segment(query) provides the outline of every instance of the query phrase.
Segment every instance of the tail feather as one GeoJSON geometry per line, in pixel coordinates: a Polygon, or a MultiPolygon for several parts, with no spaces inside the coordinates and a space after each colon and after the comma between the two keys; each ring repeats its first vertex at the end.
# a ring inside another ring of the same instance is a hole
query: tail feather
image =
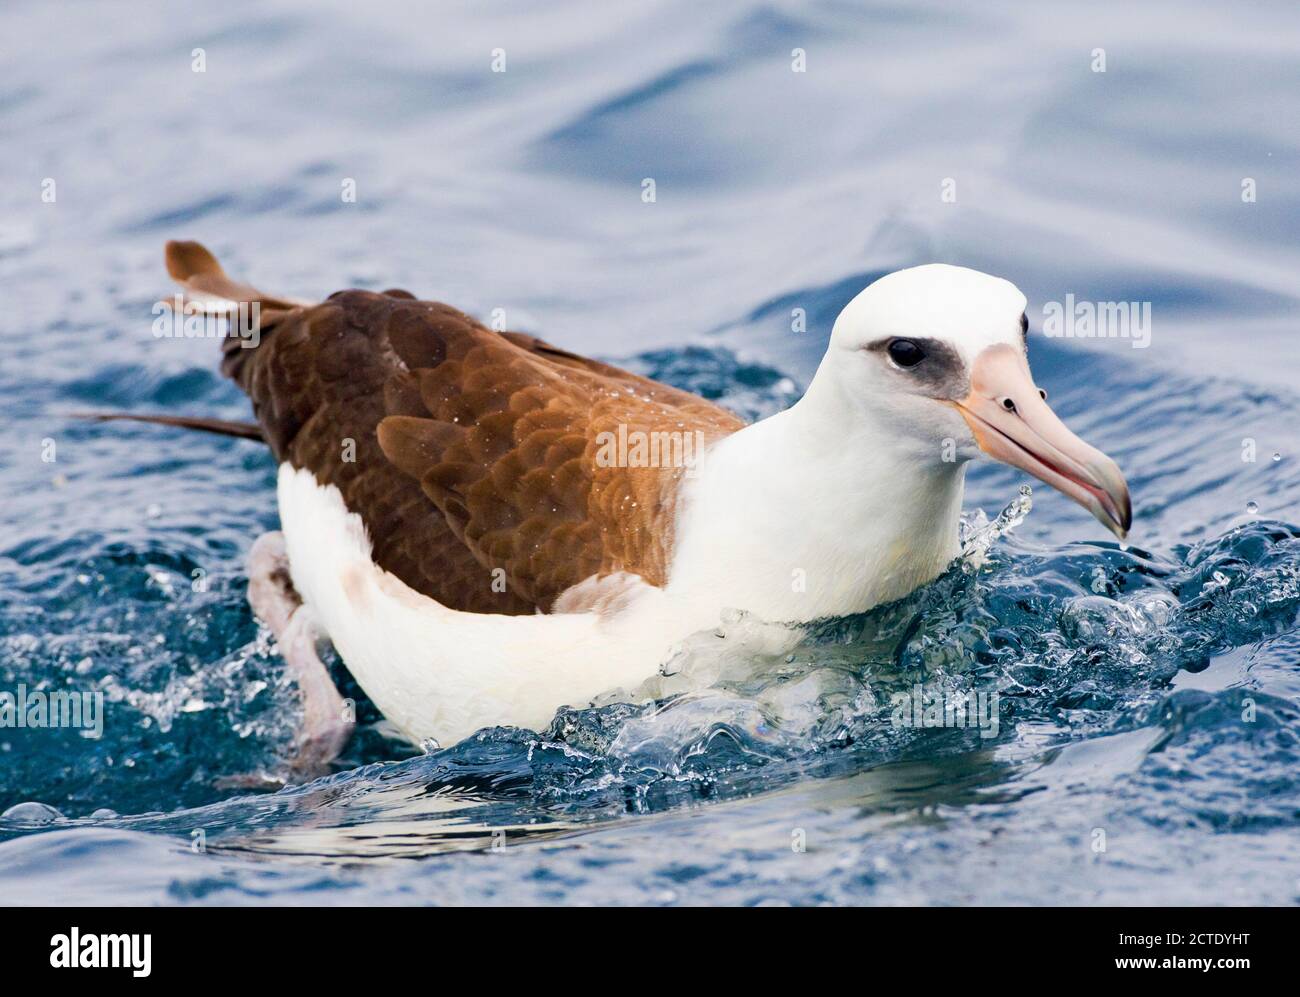
{"type": "Polygon", "coordinates": [[[185,289],[179,301],[188,313],[195,311],[205,314],[224,316],[233,325],[239,317],[238,335],[228,335],[222,339],[222,372],[247,390],[242,373],[258,344],[274,334],[287,318],[297,313],[298,309],[311,307],[314,302],[267,293],[229,277],[211,252],[196,241],[168,241],[165,248],[165,261],[169,274],[185,289]]]}
{"type": "Polygon", "coordinates": [[[130,413],[87,412],[83,413],[70,413],[69,417],[103,422],[110,421],[130,421],[163,425],[258,441],[267,442],[260,425],[252,423],[196,417],[130,413]]]}
{"type": "Polygon", "coordinates": [[[312,304],[304,300],[269,294],[249,285],[234,280],[227,275],[213,254],[197,241],[169,241],[165,248],[166,265],[170,276],[186,289],[187,295],[208,310],[232,310],[240,302],[257,302],[263,310],[286,311],[312,304]],[[224,309],[219,306],[223,303],[227,305],[224,309]]]}
{"type": "MultiPolygon", "coordinates": [[[[170,276],[184,288],[183,301],[187,310],[194,309],[207,314],[226,315],[233,323],[235,311],[245,304],[257,304],[256,320],[263,335],[270,333],[286,315],[301,307],[309,307],[312,302],[267,293],[229,277],[213,254],[200,243],[192,241],[168,241],[165,248],[165,263],[170,276]]],[[[114,412],[71,413],[71,417],[100,421],[132,421],[205,432],[267,443],[262,427],[257,424],[200,417],[114,412]]],[[[239,382],[239,368],[252,351],[244,348],[249,344],[241,338],[230,336],[223,341],[223,371],[239,382]]]]}

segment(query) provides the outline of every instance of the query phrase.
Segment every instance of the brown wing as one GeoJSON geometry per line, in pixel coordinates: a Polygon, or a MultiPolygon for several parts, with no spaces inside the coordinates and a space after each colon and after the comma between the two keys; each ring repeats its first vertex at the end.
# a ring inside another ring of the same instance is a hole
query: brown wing
{"type": "Polygon", "coordinates": [[[705,445],[742,427],[741,419],[702,398],[562,350],[526,334],[494,332],[449,306],[415,300],[403,292],[340,291],[321,304],[301,308],[229,281],[209,253],[194,244],[168,244],[169,268],[178,279],[211,295],[271,302],[263,311],[260,343],[252,349],[226,339],[223,370],[246,390],[276,458],[311,470],[319,481],[338,486],[347,505],[367,524],[377,563],[415,589],[454,609],[517,614],[549,609],[563,591],[591,576],[625,571],[662,585],[671,555],[673,503],[690,459],[705,445]]]}

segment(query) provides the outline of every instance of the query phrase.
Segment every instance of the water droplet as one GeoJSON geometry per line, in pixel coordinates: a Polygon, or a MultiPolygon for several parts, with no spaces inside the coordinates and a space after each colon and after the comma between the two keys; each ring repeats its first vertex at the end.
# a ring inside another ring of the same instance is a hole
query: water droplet
{"type": "Polygon", "coordinates": [[[155,519],[162,515],[162,509],[160,505],[156,503],[151,503],[146,508],[145,512],[146,518],[155,519]]]}
{"type": "Polygon", "coordinates": [[[0,813],[0,819],[4,819],[27,824],[47,824],[52,823],[64,817],[56,808],[40,802],[24,802],[15,805],[0,813]]]}
{"type": "Polygon", "coordinates": [[[1257,514],[1259,510],[1258,504],[1253,500],[1246,503],[1246,512],[1251,515],[1257,514]]]}
{"type": "Polygon", "coordinates": [[[1283,458],[1280,452],[1274,452],[1272,455],[1272,459],[1275,463],[1279,461],[1283,458]]]}
{"type": "Polygon", "coordinates": [[[1019,489],[1019,494],[1022,496],[1027,498],[1032,496],[1032,487],[1027,484],[1022,484],[1019,489]]]}

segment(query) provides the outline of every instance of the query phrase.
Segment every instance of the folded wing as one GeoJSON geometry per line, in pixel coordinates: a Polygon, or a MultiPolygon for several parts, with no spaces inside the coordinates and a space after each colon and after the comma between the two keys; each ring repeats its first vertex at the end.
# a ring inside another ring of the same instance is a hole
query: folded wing
{"type": "Polygon", "coordinates": [[[529,335],[495,332],[447,305],[415,300],[404,292],[345,291],[315,305],[302,305],[229,280],[202,246],[172,243],[168,248],[169,271],[187,287],[212,298],[264,302],[262,332],[256,347],[227,339],[222,369],[247,392],[276,458],[311,470],[319,482],[338,487],[349,509],[366,522],[377,563],[417,590],[456,610],[503,613],[547,612],[564,591],[590,578],[623,572],[663,585],[671,558],[673,513],[681,484],[699,449],[740,428],[740,419],[711,402],[612,366],[563,351],[529,335]]]}

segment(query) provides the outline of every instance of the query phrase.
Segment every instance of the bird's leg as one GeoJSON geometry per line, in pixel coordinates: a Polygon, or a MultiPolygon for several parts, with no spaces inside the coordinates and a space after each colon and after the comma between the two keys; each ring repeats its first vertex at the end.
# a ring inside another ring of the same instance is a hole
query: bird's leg
{"type": "Polygon", "coordinates": [[[308,608],[304,606],[291,581],[283,533],[277,531],[261,535],[251,548],[248,559],[248,598],[255,615],[265,623],[277,642],[279,650],[301,692],[304,710],[303,725],[296,738],[291,763],[291,776],[309,778],[324,773],[346,744],[353,728],[352,710],[337,690],[316,649],[317,630],[308,608]]]}

